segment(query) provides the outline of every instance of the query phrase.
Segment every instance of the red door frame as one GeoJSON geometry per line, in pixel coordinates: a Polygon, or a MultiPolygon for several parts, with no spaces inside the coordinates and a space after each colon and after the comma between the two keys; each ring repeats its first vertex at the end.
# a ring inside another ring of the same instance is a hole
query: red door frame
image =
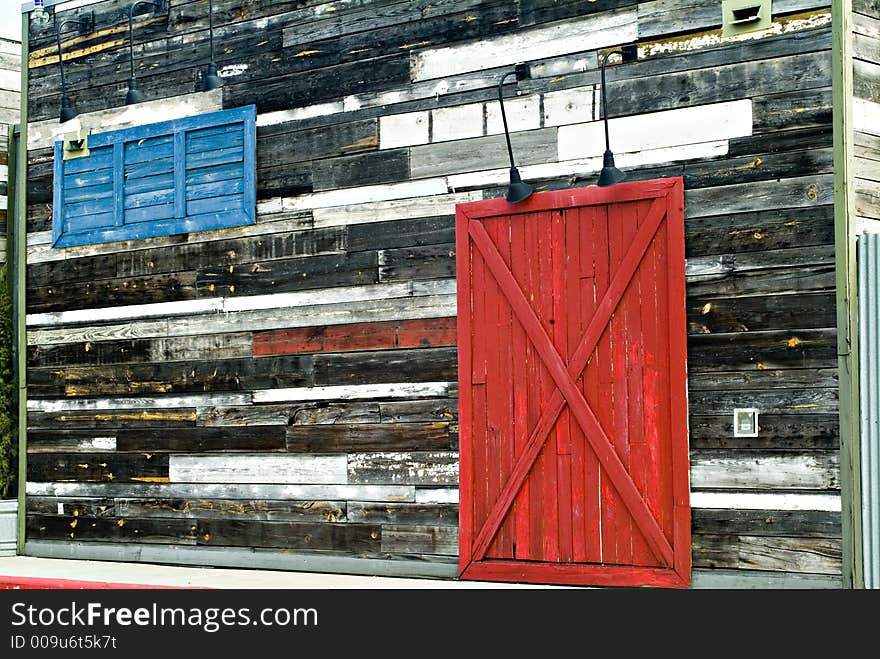
{"type": "Polygon", "coordinates": [[[501,198],[457,205],[456,212],[460,417],[460,578],[499,581],[618,586],[639,585],[686,588],[690,583],[691,555],[687,413],[684,222],[683,181],[680,177],[618,184],[607,188],[592,187],[534,194],[530,199],[513,206],[501,198]],[[574,384],[658,230],[665,230],[668,248],[667,290],[669,297],[669,365],[673,515],[673,538],[665,537],[605,435],[592,410],[574,384]],[[650,567],[564,562],[539,562],[486,558],[486,552],[561,411],[567,405],[584,434],[662,567],[650,567]],[[650,219],[643,223],[617,271],[630,273],[615,277],[594,315],[606,320],[589,329],[568,366],[563,362],[479,220],[488,218],[583,207],[633,202],[652,199],[650,219]],[[527,444],[479,532],[473,528],[473,489],[471,372],[472,368],[471,267],[473,251],[480,255],[557,386],[527,444]]]}

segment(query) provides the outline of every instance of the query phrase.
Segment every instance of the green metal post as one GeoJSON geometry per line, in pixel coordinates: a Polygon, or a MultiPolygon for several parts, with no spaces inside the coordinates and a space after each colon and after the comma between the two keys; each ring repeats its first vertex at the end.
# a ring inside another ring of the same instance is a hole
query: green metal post
{"type": "Polygon", "coordinates": [[[858,327],[858,300],[854,196],[852,188],[853,126],[852,122],[853,66],[851,32],[852,0],[832,0],[832,61],[835,249],[839,388],[840,451],[843,553],[843,585],[849,588],[863,588],[861,509],[858,327]]]}
{"type": "Polygon", "coordinates": [[[14,319],[17,350],[16,350],[18,385],[18,523],[17,554],[24,554],[25,539],[26,491],[26,448],[27,410],[26,361],[25,290],[26,275],[27,203],[26,197],[27,173],[28,81],[29,26],[29,13],[22,13],[21,109],[18,138],[15,151],[15,199],[13,219],[14,231],[14,248],[13,246],[15,294],[14,302],[17,312],[14,319]]]}

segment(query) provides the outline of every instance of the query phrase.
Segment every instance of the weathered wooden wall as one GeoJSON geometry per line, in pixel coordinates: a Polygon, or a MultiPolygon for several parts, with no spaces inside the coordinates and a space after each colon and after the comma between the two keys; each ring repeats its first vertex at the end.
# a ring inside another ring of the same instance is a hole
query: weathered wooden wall
{"type": "Polygon", "coordinates": [[[873,0],[853,0],[853,77],[854,97],[853,101],[854,133],[854,187],[856,214],[860,221],[860,229],[876,231],[880,228],[880,175],[880,2],[873,0]]]}
{"type": "Polygon", "coordinates": [[[634,178],[682,175],[686,186],[690,419],[695,580],[710,575],[812,575],[810,583],[839,583],[841,559],[833,244],[830,11],[821,0],[778,0],[772,29],[737,39],[720,38],[720,3],[713,0],[612,0],[588,3],[565,0],[381,0],[215,1],[222,91],[194,94],[207,54],[207,1],[172,2],[169,14],[138,19],[135,51],[147,105],[124,109],[128,46],[121,3],[114,0],[67,12],[95,11],[95,33],[69,40],[65,47],[69,86],[85,126],[101,129],[253,103],[258,107],[258,221],[254,227],[58,250],[50,247],[53,133],[60,99],[57,57],[47,30],[31,25],[28,210],[29,444],[27,534],[32,552],[68,545],[83,553],[103,542],[282,549],[289,555],[397,559],[400,565],[447,565],[452,575],[457,548],[457,427],[453,216],[455,203],[502,195],[507,173],[496,96],[497,79],[519,61],[529,61],[531,79],[508,86],[508,112],[521,173],[543,190],[593,184],[601,162],[597,57],[606,48],[639,40],[640,61],[608,66],[609,112],[618,164],[634,178]],[[732,438],[732,408],[757,406],[762,412],[759,438],[732,438]]]}
{"type": "Polygon", "coordinates": [[[21,43],[0,37],[0,263],[6,262],[6,230],[8,199],[9,195],[8,186],[9,174],[7,149],[9,130],[8,126],[19,122],[21,89],[21,43]]]}

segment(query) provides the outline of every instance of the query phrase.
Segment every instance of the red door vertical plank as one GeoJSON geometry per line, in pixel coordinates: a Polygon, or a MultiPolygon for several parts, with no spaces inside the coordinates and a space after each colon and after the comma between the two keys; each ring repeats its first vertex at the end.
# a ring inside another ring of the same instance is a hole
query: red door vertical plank
{"type": "Polygon", "coordinates": [[[687,428],[687,399],[675,393],[687,390],[687,334],[685,314],[677,311],[685,309],[686,299],[684,270],[685,258],[683,184],[682,179],[675,179],[675,193],[668,196],[667,229],[669,264],[668,286],[670,293],[669,309],[670,353],[670,385],[671,421],[673,432],[682,439],[678,441],[671,435],[668,440],[672,448],[673,467],[671,476],[673,484],[675,527],[674,547],[675,555],[674,568],[686,585],[690,582],[691,559],[691,518],[689,498],[689,462],[687,428]]]}
{"type": "Polygon", "coordinates": [[[473,473],[473,527],[475,535],[481,527],[490,509],[489,494],[486,475],[487,467],[486,455],[489,438],[486,393],[488,342],[486,338],[486,300],[489,293],[487,289],[492,286],[491,277],[487,272],[483,258],[478,251],[471,246],[472,254],[472,289],[473,321],[472,339],[473,343],[472,361],[473,429],[473,449],[472,453],[473,473]]]}
{"type": "MultiPolygon", "coordinates": [[[[584,255],[580,248],[580,229],[583,219],[584,208],[566,211],[565,220],[565,243],[566,249],[565,292],[568,303],[567,324],[567,339],[564,356],[568,365],[586,328],[583,318],[584,308],[590,304],[581,298],[582,293],[580,287],[582,267],[581,260],[584,255]]],[[[572,548],[570,561],[583,562],[587,561],[586,540],[585,509],[587,501],[584,483],[584,459],[585,439],[577,422],[573,421],[569,423],[570,443],[570,487],[571,537],[572,548]]],[[[579,390],[583,393],[583,377],[579,375],[576,379],[579,390]]]]}
{"type": "MultiPolygon", "coordinates": [[[[545,533],[544,495],[543,484],[543,452],[538,455],[527,481],[529,488],[530,529],[529,552],[532,560],[544,560],[543,538],[545,533]]],[[[526,223],[527,238],[526,243],[527,252],[525,262],[527,270],[527,286],[525,290],[535,309],[539,308],[541,291],[540,263],[539,259],[540,247],[539,230],[541,215],[537,214],[530,216],[530,221],[526,223]]],[[[527,369],[529,377],[529,391],[528,404],[530,433],[536,425],[543,409],[544,368],[531,342],[527,340],[528,349],[527,358],[527,369]]]]}
{"type": "MultiPolygon", "coordinates": [[[[632,279],[630,295],[628,299],[628,308],[626,369],[628,400],[628,422],[630,445],[630,471],[633,481],[643,498],[646,498],[647,467],[650,457],[646,447],[643,420],[646,411],[642,385],[642,368],[645,351],[643,312],[644,298],[650,293],[651,283],[644,281],[647,257],[643,258],[632,279]]],[[[657,561],[637,525],[632,523],[632,562],[636,565],[657,565],[657,561]]],[[[643,201],[633,204],[633,228],[642,225],[651,203],[643,201]]]]}
{"type": "MultiPolygon", "coordinates": [[[[544,513],[545,528],[543,540],[544,548],[544,560],[554,562],[559,561],[558,524],[558,514],[556,490],[557,473],[556,442],[551,440],[546,442],[542,454],[543,469],[544,513]]],[[[552,211],[541,214],[539,232],[540,244],[538,257],[539,263],[539,279],[541,294],[534,307],[545,331],[549,336],[553,337],[553,283],[554,279],[553,272],[552,211]]],[[[555,389],[552,377],[542,364],[541,406],[545,407],[555,389]]]]}
{"type": "MultiPolygon", "coordinates": [[[[527,337],[521,325],[514,316],[512,320],[513,386],[514,455],[517,459],[525,450],[530,432],[528,361],[529,357],[527,337]]],[[[528,560],[530,556],[529,549],[529,482],[527,478],[518,492],[514,505],[515,528],[514,533],[514,554],[516,558],[528,560]]],[[[513,217],[511,225],[511,270],[514,277],[524,291],[528,292],[528,277],[526,259],[525,221],[524,217],[513,217]]]]}
{"type": "MultiPolygon", "coordinates": [[[[583,561],[594,562],[601,562],[601,496],[599,462],[594,452],[588,443],[582,430],[577,425],[583,458],[582,481],[584,493],[586,555],[583,561]]],[[[600,295],[596,286],[597,266],[595,262],[596,241],[594,237],[599,220],[597,210],[594,206],[580,209],[580,219],[579,234],[581,258],[580,289],[581,324],[585,331],[596,311],[600,295]]],[[[597,365],[598,345],[583,373],[583,383],[581,388],[587,401],[594,405],[598,411],[600,407],[600,373],[597,365]]],[[[598,251],[603,252],[600,244],[598,251]]]]}
{"type": "MultiPolygon", "coordinates": [[[[487,270],[486,274],[485,327],[488,359],[487,363],[486,386],[487,419],[486,474],[488,511],[499,496],[501,488],[500,469],[503,419],[503,391],[506,387],[507,373],[503,371],[503,349],[500,344],[501,320],[500,305],[503,301],[503,296],[497,283],[487,270]]],[[[497,245],[497,227],[504,218],[492,218],[481,222],[493,243],[497,245]]],[[[487,558],[505,558],[499,547],[499,536],[497,532],[486,554],[487,558]]],[[[486,518],[482,516],[481,523],[486,518]]]]}
{"type": "Polygon", "coordinates": [[[471,243],[467,226],[470,220],[464,212],[459,209],[456,214],[456,246],[457,292],[458,377],[459,383],[459,453],[460,457],[459,474],[459,528],[459,576],[470,562],[475,531],[473,520],[473,468],[472,459],[474,448],[472,433],[474,422],[471,381],[472,375],[472,320],[471,243]]]}
{"type": "MultiPolygon", "coordinates": [[[[569,315],[575,316],[575,308],[569,313],[570,301],[565,289],[567,280],[566,273],[569,268],[569,260],[572,256],[566,248],[566,232],[565,227],[568,219],[562,210],[552,214],[551,225],[551,237],[553,264],[553,313],[552,338],[557,351],[567,363],[568,359],[568,331],[569,315]]],[[[566,408],[561,414],[556,428],[557,474],[556,491],[559,532],[559,562],[572,562],[572,523],[570,411],[566,408]]],[[[572,250],[576,256],[576,250],[572,250]]]]}

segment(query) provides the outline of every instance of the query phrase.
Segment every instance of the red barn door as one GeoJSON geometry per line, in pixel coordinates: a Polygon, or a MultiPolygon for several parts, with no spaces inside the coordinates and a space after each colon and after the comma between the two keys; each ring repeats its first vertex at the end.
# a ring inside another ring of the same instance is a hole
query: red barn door
{"type": "Polygon", "coordinates": [[[690,577],[690,525],[687,420],[683,189],[680,178],[536,194],[516,207],[500,199],[464,204],[457,208],[458,323],[461,442],[460,577],[470,579],[572,584],[688,586],[690,577]]]}

